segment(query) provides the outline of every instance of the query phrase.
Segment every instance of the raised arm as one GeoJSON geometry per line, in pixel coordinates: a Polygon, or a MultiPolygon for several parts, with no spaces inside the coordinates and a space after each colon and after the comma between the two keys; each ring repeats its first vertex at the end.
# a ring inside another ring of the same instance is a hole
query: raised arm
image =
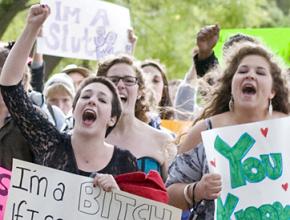
{"type": "Polygon", "coordinates": [[[195,65],[193,64],[188,72],[185,76],[183,80],[178,87],[177,90],[174,102],[174,108],[177,110],[175,114],[175,118],[179,120],[190,120],[192,119],[194,114],[193,115],[196,105],[196,98],[197,76],[196,72],[195,65]]]}
{"type": "Polygon", "coordinates": [[[26,62],[35,40],[42,25],[50,13],[50,8],[46,5],[42,5],[38,4],[31,7],[27,18],[26,25],[22,33],[10,52],[8,57],[3,67],[0,77],[0,85],[14,85],[18,83],[22,80],[25,66],[26,62]]]}
{"type": "Polygon", "coordinates": [[[198,76],[203,77],[208,71],[210,69],[218,64],[218,61],[214,54],[213,48],[214,48],[219,38],[219,33],[220,29],[218,25],[210,25],[204,27],[198,32],[196,40],[196,44],[198,48],[198,49],[195,53],[195,50],[193,56],[193,61],[195,65],[197,73],[198,76]]]}
{"type": "Polygon", "coordinates": [[[30,65],[31,75],[31,85],[34,90],[39,92],[41,93],[43,92],[44,82],[45,68],[45,64],[43,58],[43,54],[38,53],[36,47],[37,45],[35,44],[33,49],[33,53],[32,60],[30,65]]]}
{"type": "Polygon", "coordinates": [[[134,55],[134,53],[136,46],[137,40],[138,38],[134,32],[133,28],[129,28],[128,31],[128,40],[131,45],[130,54],[133,55],[134,55]]]}

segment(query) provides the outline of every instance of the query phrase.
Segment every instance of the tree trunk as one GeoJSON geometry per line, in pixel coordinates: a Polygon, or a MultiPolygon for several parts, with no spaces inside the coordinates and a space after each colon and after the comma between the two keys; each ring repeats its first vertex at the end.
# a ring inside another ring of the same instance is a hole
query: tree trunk
{"type": "Polygon", "coordinates": [[[62,58],[63,57],[60,57],[44,55],[44,59],[46,64],[45,71],[45,82],[53,72],[54,68],[58,65],[62,58]]]}

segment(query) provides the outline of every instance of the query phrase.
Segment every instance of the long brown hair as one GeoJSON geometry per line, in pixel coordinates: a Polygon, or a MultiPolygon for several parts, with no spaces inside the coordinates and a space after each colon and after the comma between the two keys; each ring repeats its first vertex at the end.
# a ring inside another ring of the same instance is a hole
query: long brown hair
{"type": "Polygon", "coordinates": [[[99,65],[97,73],[97,76],[102,76],[107,77],[107,74],[109,70],[113,65],[122,63],[127,64],[132,67],[135,73],[138,80],[139,91],[141,94],[140,98],[138,98],[135,104],[135,116],[140,120],[147,123],[148,122],[148,118],[145,114],[149,111],[149,107],[145,96],[145,86],[143,77],[140,69],[135,63],[133,58],[127,55],[117,55],[119,56],[115,56],[108,58],[101,63],[99,65]]]}
{"type": "Polygon", "coordinates": [[[226,67],[219,81],[218,87],[213,94],[211,101],[207,105],[203,112],[195,121],[195,123],[200,120],[218,114],[229,111],[229,102],[231,98],[231,93],[232,89],[231,86],[233,77],[241,61],[245,56],[250,55],[258,55],[263,57],[269,62],[270,66],[270,71],[273,81],[273,89],[276,94],[272,100],[273,110],[281,112],[288,114],[289,110],[288,105],[288,89],[281,69],[273,54],[265,47],[261,45],[257,44],[249,43],[242,43],[235,47],[231,49],[231,52],[226,59],[226,67]]]}
{"type": "Polygon", "coordinates": [[[169,84],[167,79],[166,72],[165,68],[158,62],[154,60],[148,60],[150,59],[143,61],[141,64],[141,68],[148,67],[146,66],[151,66],[155,68],[161,73],[163,84],[164,85],[163,87],[161,99],[159,103],[158,103],[160,115],[161,119],[171,119],[174,117],[174,113],[172,109],[172,103],[169,92],[169,84]]]}

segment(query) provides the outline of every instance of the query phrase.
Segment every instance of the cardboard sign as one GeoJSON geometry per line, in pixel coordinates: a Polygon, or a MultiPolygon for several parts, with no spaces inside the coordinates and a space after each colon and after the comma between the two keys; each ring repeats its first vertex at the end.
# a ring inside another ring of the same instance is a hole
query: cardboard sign
{"type": "Polygon", "coordinates": [[[5,215],[5,219],[15,219],[21,215],[23,219],[69,220],[78,220],[82,219],[91,220],[100,220],[104,219],[108,220],[141,220],[145,219],[150,220],[158,220],[156,219],[171,220],[180,219],[181,215],[181,210],[165,204],[157,202],[127,193],[122,191],[116,190],[112,192],[106,192],[98,187],[93,187],[92,178],[81,176],[66,172],[18,160],[13,160],[13,167],[11,185],[5,215]]]}
{"type": "Polygon", "coordinates": [[[290,188],[288,187],[290,183],[290,171],[289,167],[290,161],[289,145],[290,141],[290,117],[286,117],[278,119],[227,127],[209,130],[202,133],[202,137],[206,152],[209,168],[213,172],[221,174],[222,178],[222,192],[221,197],[216,200],[216,208],[215,219],[222,220],[239,219],[290,219],[290,188]]]}
{"type": "Polygon", "coordinates": [[[132,48],[130,43],[128,43],[128,29],[130,26],[130,17],[128,9],[114,4],[102,1],[94,0],[42,0],[40,3],[50,5],[51,13],[43,26],[42,33],[42,37],[39,38],[37,44],[39,52],[44,54],[65,57],[69,57],[83,59],[97,60],[106,56],[123,52],[130,52],[132,48]]]}
{"type": "Polygon", "coordinates": [[[5,169],[1,167],[0,168],[0,220],[4,220],[3,219],[6,203],[6,201],[8,196],[8,192],[10,184],[11,175],[11,171],[5,169]]]}
{"type": "Polygon", "coordinates": [[[219,58],[219,60],[222,60],[223,56],[222,55],[222,47],[226,40],[227,41],[229,37],[234,35],[240,33],[256,37],[257,38],[264,43],[269,47],[277,54],[290,66],[290,28],[282,28],[278,27],[280,28],[256,28],[234,29],[223,29],[221,30],[219,40],[217,44],[214,49],[215,53],[219,58]]]}

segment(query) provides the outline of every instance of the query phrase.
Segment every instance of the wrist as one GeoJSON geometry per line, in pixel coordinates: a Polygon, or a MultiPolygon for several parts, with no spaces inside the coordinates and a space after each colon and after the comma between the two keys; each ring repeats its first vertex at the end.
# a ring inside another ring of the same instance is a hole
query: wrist
{"type": "Polygon", "coordinates": [[[211,56],[211,55],[213,52],[213,50],[208,50],[210,51],[199,51],[197,55],[198,56],[198,60],[204,60],[211,56]]]}
{"type": "Polygon", "coordinates": [[[189,189],[191,185],[192,184],[189,184],[185,185],[183,193],[184,194],[184,198],[187,204],[188,208],[191,208],[193,205],[193,203],[189,193],[189,189]]]}
{"type": "Polygon", "coordinates": [[[201,193],[200,186],[199,182],[200,181],[196,182],[195,187],[193,191],[194,195],[194,200],[196,203],[201,201],[203,199],[201,194],[200,191],[201,193]]]}

